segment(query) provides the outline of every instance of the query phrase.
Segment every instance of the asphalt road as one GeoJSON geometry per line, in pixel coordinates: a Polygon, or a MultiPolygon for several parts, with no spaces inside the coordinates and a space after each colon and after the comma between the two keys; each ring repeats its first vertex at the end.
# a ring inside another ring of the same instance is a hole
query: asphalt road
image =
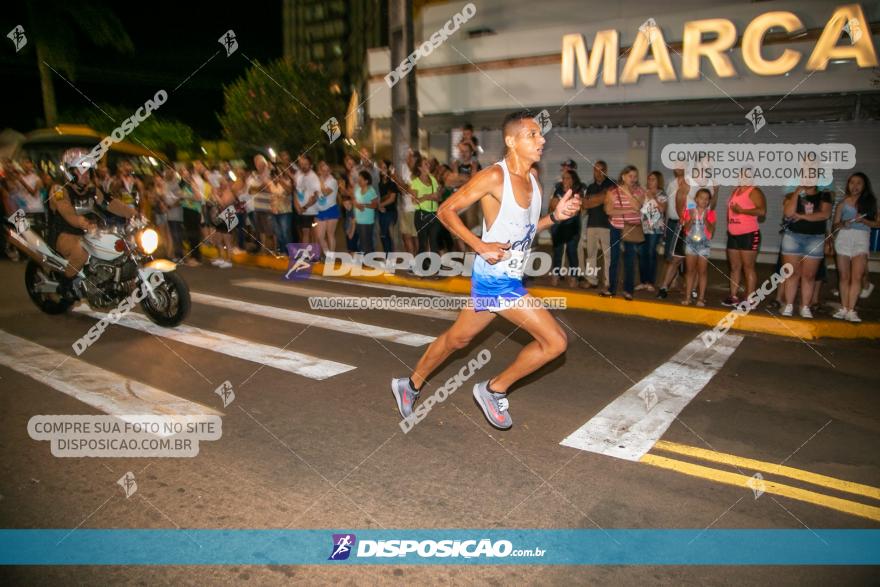
{"type": "MultiPolygon", "coordinates": [[[[490,363],[405,435],[389,389],[390,377],[406,375],[425,347],[415,335],[435,337],[451,323],[439,313],[421,315],[382,310],[310,311],[307,290],[357,296],[386,296],[396,292],[343,282],[311,279],[279,292],[280,274],[258,269],[180,269],[197,298],[186,324],[197,329],[187,343],[119,325],[112,326],[78,358],[70,346],[96,323],[94,318],[78,312],[56,317],[40,314],[23,290],[23,264],[0,263],[0,337],[14,348],[14,368],[0,363],[0,451],[0,513],[3,528],[728,528],[879,528],[877,488],[880,484],[880,405],[877,400],[880,349],[875,341],[801,341],[746,334],[716,366],[667,364],[702,332],[700,327],[563,309],[555,312],[570,336],[568,352],[516,386],[510,398],[514,429],[503,433],[490,427],[472,401],[469,388],[513,360],[529,336],[498,317],[469,348],[454,355],[431,380],[441,385],[482,349],[491,351],[490,363]],[[223,413],[223,438],[202,442],[195,458],[60,458],[50,455],[49,443],[29,438],[27,427],[32,415],[101,415],[102,409],[46,384],[27,371],[30,364],[62,356],[52,376],[67,376],[80,364],[74,388],[99,387],[98,369],[223,413]],[[625,459],[559,444],[640,382],[657,381],[692,390],[706,383],[672,420],[647,459],[625,459]],[[753,475],[758,467],[722,459],[728,454],[794,469],[786,479],[765,471],[764,478],[809,491],[809,500],[729,484],[724,474],[753,475]],[[138,491],[127,499],[116,481],[129,470],[136,476],[138,491]],[[215,389],[228,380],[236,397],[225,409],[215,389]],[[260,316],[224,300],[242,301],[264,307],[260,316]],[[840,489],[844,481],[868,487],[865,494],[840,489]],[[291,365],[299,360],[314,367],[308,372],[291,365]],[[811,473],[837,481],[817,484],[811,473]],[[304,313],[283,315],[272,307],[304,313]]],[[[872,567],[556,567],[390,566],[370,567],[286,566],[150,567],[8,567],[0,569],[8,584],[278,584],[285,583],[602,584],[877,584],[880,572],[872,567]]]]}

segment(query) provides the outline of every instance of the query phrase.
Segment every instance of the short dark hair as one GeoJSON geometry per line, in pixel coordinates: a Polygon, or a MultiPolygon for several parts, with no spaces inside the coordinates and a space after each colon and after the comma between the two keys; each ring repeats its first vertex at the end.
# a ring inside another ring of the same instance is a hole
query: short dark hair
{"type": "Polygon", "coordinates": [[[363,170],[359,171],[359,176],[364,179],[368,185],[372,185],[372,176],[369,171],[363,170]]]}
{"type": "Polygon", "coordinates": [[[472,124],[468,123],[463,126],[463,130],[468,130],[473,131],[474,129],[472,124]]]}
{"type": "Polygon", "coordinates": [[[521,110],[513,112],[506,115],[502,123],[502,128],[503,136],[508,136],[511,126],[520,122],[526,119],[533,119],[534,115],[528,110],[521,110]]]}

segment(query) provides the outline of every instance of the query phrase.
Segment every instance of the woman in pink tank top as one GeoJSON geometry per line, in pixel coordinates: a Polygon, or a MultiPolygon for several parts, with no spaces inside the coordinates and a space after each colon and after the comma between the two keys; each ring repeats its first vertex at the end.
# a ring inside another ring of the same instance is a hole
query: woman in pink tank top
{"type": "Polygon", "coordinates": [[[759,218],[766,215],[766,203],[764,193],[758,188],[751,185],[743,185],[736,188],[729,198],[727,209],[727,254],[731,268],[730,275],[730,295],[721,303],[726,306],[735,306],[750,296],[757,288],[756,260],[761,240],[759,225],[759,218]],[[745,295],[739,298],[739,288],[743,275],[745,279],[745,295]]]}

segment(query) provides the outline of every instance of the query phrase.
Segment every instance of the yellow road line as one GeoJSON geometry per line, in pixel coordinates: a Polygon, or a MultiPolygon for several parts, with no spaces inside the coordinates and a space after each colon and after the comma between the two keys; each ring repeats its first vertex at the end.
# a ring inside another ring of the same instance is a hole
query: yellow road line
{"type": "Polygon", "coordinates": [[[661,440],[656,443],[653,449],[685,455],[700,459],[786,477],[844,492],[855,494],[875,499],[880,500],[880,488],[847,481],[790,467],[738,456],[661,440]]]}
{"type": "Polygon", "coordinates": [[[759,489],[764,492],[810,503],[842,512],[880,522],[880,508],[818,493],[764,479],[760,480],[739,474],[660,456],[648,453],[644,455],[639,461],[650,465],[688,475],[752,490],[759,489]]]}

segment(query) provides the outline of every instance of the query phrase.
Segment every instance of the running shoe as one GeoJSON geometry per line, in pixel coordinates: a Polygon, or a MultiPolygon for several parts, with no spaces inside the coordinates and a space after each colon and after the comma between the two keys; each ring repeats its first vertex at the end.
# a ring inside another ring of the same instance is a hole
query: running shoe
{"type": "Polygon", "coordinates": [[[812,313],[812,312],[808,306],[802,306],[799,313],[801,317],[807,319],[811,319],[814,317],[812,313]]]}
{"type": "Polygon", "coordinates": [[[668,292],[667,288],[661,288],[663,287],[659,288],[656,298],[661,299],[666,299],[668,296],[668,292]]]}
{"type": "Polygon", "coordinates": [[[786,304],[783,308],[781,312],[781,315],[787,317],[791,317],[793,314],[793,304],[786,304]]]}
{"type": "Polygon", "coordinates": [[[873,283],[869,282],[867,287],[861,290],[859,297],[862,299],[867,299],[872,293],[875,287],[873,283]]]}
{"type": "Polygon", "coordinates": [[[488,381],[476,384],[473,388],[473,395],[476,402],[483,412],[490,424],[499,429],[505,430],[511,428],[512,424],[512,420],[508,411],[509,406],[506,394],[500,393],[493,393],[488,390],[488,381]]]}
{"type": "Polygon", "coordinates": [[[394,395],[400,414],[403,418],[407,418],[411,416],[413,411],[413,406],[419,396],[419,392],[414,389],[410,384],[409,378],[397,378],[392,380],[391,385],[392,394],[394,395]]]}
{"type": "Polygon", "coordinates": [[[737,306],[740,302],[739,298],[735,296],[728,296],[721,302],[722,306],[729,307],[733,307],[737,306]]]}
{"type": "Polygon", "coordinates": [[[847,308],[842,307],[832,315],[832,318],[840,320],[846,320],[849,312],[847,308]]]}
{"type": "Polygon", "coordinates": [[[847,314],[846,319],[847,321],[855,323],[859,323],[863,321],[861,319],[858,315],[855,310],[849,310],[847,314]]]}

